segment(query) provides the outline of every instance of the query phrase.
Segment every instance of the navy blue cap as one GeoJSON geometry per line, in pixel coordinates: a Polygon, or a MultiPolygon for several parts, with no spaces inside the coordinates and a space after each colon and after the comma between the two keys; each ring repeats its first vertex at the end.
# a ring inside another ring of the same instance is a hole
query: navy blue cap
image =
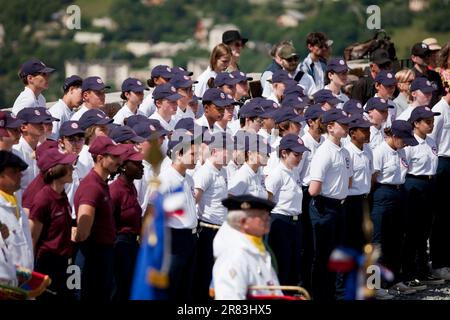
{"type": "Polygon", "coordinates": [[[10,136],[6,129],[6,122],[7,114],[4,112],[0,110],[0,137],[8,137],[10,136]]]}
{"type": "Polygon", "coordinates": [[[434,91],[436,91],[436,89],[433,85],[427,78],[423,77],[418,77],[414,79],[411,84],[410,89],[411,93],[413,91],[420,90],[424,93],[430,93],[434,91]]]}
{"type": "Polygon", "coordinates": [[[177,93],[176,88],[170,83],[166,83],[164,84],[159,85],[154,89],[153,94],[153,96],[154,100],[165,99],[172,101],[176,101],[182,98],[183,98],[183,96],[177,93]]]}
{"type": "Polygon", "coordinates": [[[133,115],[127,118],[126,121],[126,125],[130,126],[128,127],[133,127],[137,124],[143,122],[148,122],[150,119],[143,115],[139,114],[135,115],[133,115]]]}
{"type": "Polygon", "coordinates": [[[87,111],[86,111],[80,118],[78,122],[81,128],[81,129],[85,130],[90,127],[94,125],[105,125],[109,124],[113,122],[113,119],[110,119],[102,110],[96,109],[91,109],[87,111]]]}
{"type": "Polygon", "coordinates": [[[326,89],[322,89],[313,94],[313,98],[315,103],[328,103],[332,105],[336,105],[342,102],[344,102],[333,95],[333,94],[330,90],[326,89]]]}
{"type": "Polygon", "coordinates": [[[232,96],[228,94],[226,94],[221,90],[217,88],[211,88],[207,90],[206,91],[202,98],[204,104],[207,102],[211,102],[215,105],[219,107],[224,107],[230,105],[235,105],[239,104],[238,102],[234,100],[232,96]]]}
{"type": "Polygon", "coordinates": [[[249,133],[246,137],[245,144],[245,151],[256,152],[263,154],[269,154],[273,151],[272,150],[266,139],[264,139],[261,135],[249,133]]]}
{"type": "Polygon", "coordinates": [[[287,134],[281,139],[279,147],[279,150],[290,150],[295,152],[302,153],[306,151],[310,151],[304,144],[303,140],[296,135],[294,134],[287,134]]]}
{"type": "Polygon", "coordinates": [[[412,111],[409,120],[410,123],[414,123],[416,121],[423,119],[432,118],[441,114],[440,112],[434,112],[428,107],[430,106],[416,106],[412,111]]]}
{"type": "Polygon", "coordinates": [[[387,100],[377,97],[373,97],[368,100],[366,105],[365,107],[365,111],[367,112],[373,109],[379,110],[380,111],[384,111],[388,109],[389,108],[394,108],[394,106],[388,104],[387,100]]]}
{"type": "Polygon", "coordinates": [[[65,91],[70,88],[70,87],[75,85],[81,87],[83,82],[83,79],[77,75],[73,75],[69,77],[67,77],[64,81],[63,86],[63,90],[65,91]]]}
{"type": "Polygon", "coordinates": [[[363,118],[361,114],[356,113],[350,117],[351,120],[349,124],[349,129],[352,128],[370,128],[370,127],[372,124],[368,121],[363,118]]]}
{"type": "Polygon", "coordinates": [[[185,70],[185,69],[181,67],[176,66],[171,69],[173,74],[175,75],[179,75],[180,74],[184,76],[189,76],[190,78],[193,74],[193,72],[185,70]]]}
{"type": "MultiPolygon", "coordinates": [[[[227,198],[222,200],[222,205],[230,211],[237,210],[246,210],[255,209],[262,210],[269,213],[272,211],[276,204],[269,200],[256,197],[252,195],[245,195],[233,196],[231,195],[227,198]]],[[[253,211],[257,213],[259,211],[253,211]]]]}
{"type": "Polygon", "coordinates": [[[393,86],[397,84],[397,79],[396,81],[395,74],[391,71],[385,70],[381,70],[376,76],[374,80],[375,80],[375,82],[379,83],[385,86],[393,86]]]}
{"type": "Polygon", "coordinates": [[[308,107],[305,112],[304,115],[305,120],[314,119],[316,119],[323,115],[325,112],[325,111],[320,104],[315,104],[308,107]]]}
{"type": "Polygon", "coordinates": [[[185,132],[185,133],[179,131],[174,134],[173,133],[168,143],[168,150],[172,151],[177,148],[178,145],[183,144],[192,144],[197,142],[196,138],[191,134],[185,132]]]}
{"type": "Polygon", "coordinates": [[[326,70],[328,71],[332,71],[336,73],[340,73],[347,72],[349,69],[345,61],[342,57],[336,57],[338,58],[333,58],[329,60],[326,70]]]}
{"type": "Polygon", "coordinates": [[[170,82],[176,89],[181,88],[191,88],[193,84],[195,84],[199,82],[197,81],[193,81],[189,76],[181,74],[176,74],[171,78],[170,82]]]}
{"type": "Polygon", "coordinates": [[[10,111],[4,111],[6,114],[6,123],[5,128],[12,129],[16,129],[20,128],[21,125],[25,123],[26,122],[21,119],[20,119],[10,111]]]}
{"type": "Polygon", "coordinates": [[[47,117],[46,121],[43,122],[46,123],[51,123],[55,121],[59,122],[60,120],[60,119],[53,117],[50,112],[46,107],[37,107],[38,110],[42,113],[47,115],[47,117]]]}
{"type": "Polygon", "coordinates": [[[272,113],[275,123],[280,123],[284,121],[289,121],[301,123],[306,119],[303,116],[299,115],[298,111],[293,108],[283,107],[276,110],[272,113]]]}
{"type": "Polygon", "coordinates": [[[63,123],[62,123],[59,131],[60,137],[66,137],[76,135],[84,134],[84,130],[82,129],[81,128],[78,122],[79,121],[67,121],[63,123]]]}
{"type": "Polygon", "coordinates": [[[305,96],[303,88],[299,85],[298,84],[297,82],[293,81],[294,82],[290,82],[286,87],[284,91],[284,94],[285,96],[294,94],[295,95],[299,95],[297,96],[303,97],[305,96]]]}
{"type": "Polygon", "coordinates": [[[204,132],[208,130],[208,128],[206,127],[200,126],[196,124],[192,118],[183,118],[179,120],[175,126],[174,130],[185,130],[196,136],[197,136],[204,133],[204,132]]]}
{"type": "Polygon", "coordinates": [[[55,69],[48,67],[41,61],[37,59],[31,59],[27,61],[21,66],[20,73],[26,76],[41,73],[47,74],[51,73],[55,71],[55,69]]]}
{"type": "Polygon", "coordinates": [[[285,95],[282,101],[281,106],[283,108],[290,108],[301,109],[305,108],[308,104],[308,103],[307,99],[301,97],[296,94],[288,94],[290,95],[285,95]]]}
{"type": "Polygon", "coordinates": [[[355,99],[351,99],[347,101],[346,101],[343,106],[343,111],[345,111],[347,113],[352,115],[353,114],[363,113],[364,111],[362,104],[357,100],[355,99]]]}
{"type": "Polygon", "coordinates": [[[252,77],[248,77],[245,73],[239,70],[234,70],[236,71],[231,72],[232,75],[241,82],[248,81],[252,81],[253,79],[252,77]]]}
{"type": "Polygon", "coordinates": [[[224,85],[235,85],[240,82],[240,80],[230,73],[226,72],[222,72],[218,73],[214,80],[214,84],[216,87],[220,87],[224,85]]]}
{"type": "Polygon", "coordinates": [[[239,117],[241,118],[245,118],[260,117],[267,112],[265,110],[261,105],[261,100],[255,98],[250,100],[241,107],[239,111],[239,117]]]}
{"type": "Polygon", "coordinates": [[[2,171],[6,168],[19,168],[20,171],[25,171],[28,167],[28,165],[19,157],[13,153],[8,151],[2,150],[0,152],[0,170],[2,171]]]}
{"type": "Polygon", "coordinates": [[[343,111],[339,109],[330,109],[332,110],[325,111],[322,117],[322,123],[326,124],[332,122],[337,122],[341,124],[349,124],[351,120],[351,118],[343,111]]]}
{"type": "Polygon", "coordinates": [[[114,140],[114,141],[118,143],[122,143],[126,141],[131,141],[136,143],[140,143],[145,141],[146,140],[142,137],[138,136],[135,131],[131,128],[127,126],[118,126],[113,129],[109,134],[110,138],[114,140]]]}
{"type": "Polygon", "coordinates": [[[88,77],[83,80],[82,86],[82,90],[83,92],[88,90],[99,91],[106,89],[110,89],[112,87],[105,85],[105,84],[101,78],[96,76],[92,76],[94,77],[88,77]]]}
{"type": "Polygon", "coordinates": [[[166,65],[158,65],[154,67],[151,72],[151,76],[152,78],[161,77],[167,79],[171,79],[173,76],[172,68],[166,65]]]}
{"type": "Polygon", "coordinates": [[[26,123],[31,123],[36,124],[43,123],[47,123],[49,119],[48,115],[44,112],[40,112],[39,108],[24,108],[18,112],[17,117],[18,118],[22,120],[26,123]]]}
{"type": "Polygon", "coordinates": [[[141,81],[135,78],[128,78],[124,80],[121,87],[122,92],[130,92],[128,91],[135,92],[142,92],[145,90],[150,90],[144,86],[141,81]]]}
{"type": "Polygon", "coordinates": [[[170,132],[168,131],[162,127],[159,121],[155,119],[146,119],[149,121],[140,122],[134,125],[132,128],[136,133],[139,136],[147,140],[153,137],[160,137],[168,134],[170,132]]]}
{"type": "Polygon", "coordinates": [[[402,120],[396,120],[394,121],[393,121],[391,126],[391,130],[394,136],[395,136],[402,139],[405,144],[409,146],[414,146],[418,145],[418,141],[415,138],[413,134],[413,128],[410,122],[402,120]]]}
{"type": "Polygon", "coordinates": [[[233,150],[234,146],[234,142],[232,137],[229,133],[223,132],[217,132],[208,137],[208,139],[203,141],[206,145],[207,144],[210,149],[218,149],[233,150]]]}
{"type": "Polygon", "coordinates": [[[247,104],[250,103],[254,105],[260,106],[264,111],[271,110],[279,108],[279,105],[275,102],[273,100],[267,99],[260,97],[256,97],[251,99],[247,102],[247,104]]]}
{"type": "Polygon", "coordinates": [[[283,69],[279,69],[274,72],[272,76],[268,81],[272,83],[279,83],[292,84],[296,81],[294,81],[292,76],[285,70],[283,69]]]}

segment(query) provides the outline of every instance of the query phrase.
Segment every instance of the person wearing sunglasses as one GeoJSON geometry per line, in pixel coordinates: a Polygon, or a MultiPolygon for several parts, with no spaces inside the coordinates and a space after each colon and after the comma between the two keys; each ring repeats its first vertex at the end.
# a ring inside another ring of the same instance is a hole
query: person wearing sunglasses
{"type": "Polygon", "coordinates": [[[222,42],[230,47],[232,52],[232,58],[228,69],[230,72],[233,71],[240,70],[239,65],[238,66],[240,56],[242,51],[245,47],[245,45],[248,41],[248,38],[243,38],[238,30],[228,30],[223,33],[222,38],[222,42]]]}

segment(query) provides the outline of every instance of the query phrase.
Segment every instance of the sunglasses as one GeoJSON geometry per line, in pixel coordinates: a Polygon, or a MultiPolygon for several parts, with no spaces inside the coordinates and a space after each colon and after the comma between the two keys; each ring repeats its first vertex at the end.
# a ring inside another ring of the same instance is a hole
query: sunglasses
{"type": "Polygon", "coordinates": [[[293,62],[299,61],[299,57],[297,56],[292,56],[292,57],[285,59],[283,59],[290,63],[293,62]]]}

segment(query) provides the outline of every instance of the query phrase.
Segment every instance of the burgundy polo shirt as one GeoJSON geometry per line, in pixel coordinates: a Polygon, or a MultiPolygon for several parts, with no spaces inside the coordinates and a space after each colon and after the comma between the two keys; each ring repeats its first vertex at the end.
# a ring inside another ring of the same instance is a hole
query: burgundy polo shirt
{"type": "Polygon", "coordinates": [[[108,184],[92,168],[88,175],[81,181],[74,198],[74,202],[77,218],[79,206],[85,204],[95,208],[95,212],[94,219],[90,234],[86,241],[89,241],[96,245],[103,246],[113,245],[116,237],[115,227],[113,215],[113,209],[108,184]]]}
{"type": "Polygon", "coordinates": [[[45,253],[52,253],[69,258],[72,254],[71,231],[72,222],[71,213],[71,207],[65,192],[59,194],[48,185],[45,185],[34,197],[29,216],[31,220],[39,221],[43,225],[40,237],[36,245],[36,254],[38,258],[45,253]]]}
{"type": "Polygon", "coordinates": [[[142,211],[138,201],[136,188],[133,183],[128,183],[123,177],[118,177],[110,186],[110,190],[113,206],[116,229],[118,234],[140,234],[141,229],[142,211]]]}
{"type": "Polygon", "coordinates": [[[30,209],[33,203],[35,195],[45,186],[43,175],[44,174],[40,173],[32,181],[25,190],[22,195],[22,207],[28,209],[30,209]]]}

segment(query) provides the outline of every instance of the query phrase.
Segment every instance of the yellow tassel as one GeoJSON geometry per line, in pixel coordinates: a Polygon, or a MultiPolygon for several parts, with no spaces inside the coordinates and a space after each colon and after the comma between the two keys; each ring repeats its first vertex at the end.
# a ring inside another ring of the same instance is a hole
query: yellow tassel
{"type": "Polygon", "coordinates": [[[148,273],[147,279],[149,284],[153,285],[155,287],[160,289],[164,289],[168,288],[169,284],[169,278],[167,274],[159,271],[153,268],[151,268],[148,273]]]}

